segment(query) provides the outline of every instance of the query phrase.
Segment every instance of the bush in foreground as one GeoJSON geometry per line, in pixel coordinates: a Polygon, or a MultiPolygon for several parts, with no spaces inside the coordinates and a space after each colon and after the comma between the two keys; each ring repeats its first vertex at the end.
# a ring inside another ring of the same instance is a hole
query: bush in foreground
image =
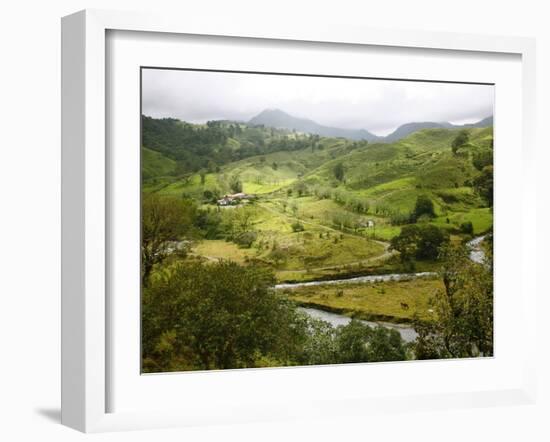
{"type": "Polygon", "coordinates": [[[300,309],[283,294],[272,289],[275,281],[272,271],[256,266],[242,266],[232,262],[223,262],[211,264],[184,261],[175,264],[154,275],[150,286],[144,289],[142,304],[142,333],[143,369],[147,372],[220,369],[268,366],[302,365],[405,360],[404,345],[398,332],[380,327],[374,328],[354,319],[347,326],[333,327],[328,323],[311,317],[300,309]]]}

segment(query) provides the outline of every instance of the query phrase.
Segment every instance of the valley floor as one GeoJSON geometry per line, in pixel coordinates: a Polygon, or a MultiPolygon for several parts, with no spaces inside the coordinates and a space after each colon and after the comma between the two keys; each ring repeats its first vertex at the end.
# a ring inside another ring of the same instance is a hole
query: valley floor
{"type": "MultiPolygon", "coordinates": [[[[470,142],[454,153],[449,146],[456,135],[455,131],[439,129],[419,131],[400,141],[389,144],[356,143],[349,140],[321,138],[304,148],[293,151],[278,151],[233,161],[216,170],[204,171],[181,178],[159,177],[148,181],[143,191],[195,201],[200,209],[221,220],[222,232],[193,242],[189,255],[211,262],[230,260],[241,264],[254,263],[271,268],[279,284],[318,281],[316,285],[287,287],[280,291],[301,305],[366,320],[408,323],[417,320],[428,322],[435,319],[429,302],[443,286],[437,275],[442,263],[434,260],[417,260],[412,267],[402,263],[397,252],[390,248],[390,241],[400,234],[418,198],[425,195],[433,204],[432,215],[427,222],[450,235],[451,242],[459,243],[491,230],[493,221],[492,211],[475,190],[472,183],[479,173],[472,163],[479,152],[492,152],[492,128],[470,129],[470,142]],[[428,273],[421,277],[334,285],[325,282],[369,275],[405,274],[428,273]],[[229,206],[216,204],[216,199],[233,192],[236,179],[240,191],[252,199],[229,206]],[[346,179],[334,177],[339,162],[346,179]]],[[[306,134],[285,134],[287,138],[311,142],[306,134]]],[[[256,128],[267,141],[274,131],[256,128]]],[[[175,166],[164,159],[166,169],[175,166]]]]}

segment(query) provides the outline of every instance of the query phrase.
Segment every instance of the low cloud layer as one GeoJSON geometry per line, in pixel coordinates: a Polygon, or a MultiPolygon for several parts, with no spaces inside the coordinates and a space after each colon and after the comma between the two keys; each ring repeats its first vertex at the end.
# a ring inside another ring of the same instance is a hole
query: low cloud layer
{"type": "Polygon", "coordinates": [[[311,119],[322,125],[352,129],[366,129],[378,135],[385,135],[404,123],[428,121],[446,121],[457,124],[475,122],[493,114],[494,87],[485,85],[430,83],[383,80],[352,79],[271,75],[148,69],[144,69],[142,75],[142,114],[154,117],[171,117],[194,123],[203,123],[209,120],[225,119],[246,121],[266,109],[280,109],[294,116],[311,119]]]}

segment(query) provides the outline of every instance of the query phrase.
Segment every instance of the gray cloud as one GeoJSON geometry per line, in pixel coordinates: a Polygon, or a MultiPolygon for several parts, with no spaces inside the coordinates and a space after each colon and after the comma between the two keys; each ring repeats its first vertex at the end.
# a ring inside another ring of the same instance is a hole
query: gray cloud
{"type": "Polygon", "coordinates": [[[156,117],[172,117],[190,122],[199,123],[217,119],[248,120],[263,110],[269,108],[277,108],[297,117],[309,118],[323,125],[345,128],[363,128],[380,135],[387,134],[403,123],[427,121],[447,121],[460,124],[476,121],[493,114],[494,86],[381,80],[286,76],[276,75],[144,69],[142,75],[142,110],[145,115],[156,117]]]}

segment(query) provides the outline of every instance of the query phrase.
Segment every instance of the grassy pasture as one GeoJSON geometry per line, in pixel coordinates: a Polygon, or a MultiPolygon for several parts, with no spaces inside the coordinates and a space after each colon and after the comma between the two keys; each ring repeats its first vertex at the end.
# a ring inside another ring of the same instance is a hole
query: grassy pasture
{"type": "Polygon", "coordinates": [[[175,172],[176,166],[176,162],[173,160],[163,155],[159,152],[142,147],[141,151],[142,159],[142,166],[141,170],[142,178],[145,180],[155,177],[171,176],[175,172]]]}
{"type": "Polygon", "coordinates": [[[475,235],[483,233],[489,230],[493,224],[493,216],[491,210],[488,208],[479,208],[473,209],[467,212],[457,212],[449,214],[447,217],[443,216],[437,218],[432,222],[440,227],[446,227],[450,226],[456,229],[458,229],[462,223],[468,222],[472,222],[475,235]],[[447,223],[447,218],[449,219],[449,223],[447,223]]]}
{"type": "Polygon", "coordinates": [[[284,252],[284,258],[274,264],[277,270],[310,270],[333,266],[338,267],[369,260],[384,254],[384,246],[367,238],[343,233],[318,224],[318,220],[301,220],[304,224],[304,231],[298,232],[293,231],[291,224],[297,220],[288,210],[284,213],[275,209],[276,205],[272,204],[265,207],[259,206],[255,208],[256,215],[253,226],[257,234],[257,240],[251,249],[242,249],[233,243],[220,240],[203,240],[194,248],[193,253],[217,259],[230,259],[244,263],[245,257],[256,258],[268,263],[273,261],[271,257],[274,249],[278,249],[284,252]]]}
{"type": "Polygon", "coordinates": [[[241,264],[245,262],[247,257],[249,258],[255,256],[255,252],[254,249],[247,249],[241,248],[234,243],[223,240],[205,240],[197,244],[193,249],[194,254],[206,257],[206,258],[215,260],[222,259],[231,260],[241,264]]]}
{"type": "MultiPolygon", "coordinates": [[[[475,235],[486,231],[492,226],[492,214],[468,184],[478,172],[472,167],[470,155],[479,148],[487,148],[492,142],[492,129],[469,129],[470,143],[453,156],[450,147],[457,131],[444,129],[421,130],[392,144],[353,143],[344,139],[321,138],[316,148],[293,151],[279,151],[247,158],[224,165],[217,173],[207,173],[202,184],[199,172],[180,180],[172,176],[158,176],[144,184],[144,191],[156,191],[162,194],[194,198],[204,204],[204,190],[225,194],[231,192],[228,184],[231,177],[239,177],[245,192],[257,195],[256,216],[252,227],[258,237],[250,249],[239,248],[236,244],[222,240],[204,240],[197,245],[193,253],[216,259],[230,259],[241,262],[254,257],[273,267],[280,280],[308,280],[318,276],[322,278],[361,271],[394,270],[399,266],[385,262],[390,255],[382,244],[372,239],[388,241],[401,232],[401,226],[391,225],[389,211],[405,214],[411,211],[418,195],[427,195],[433,201],[437,217],[432,222],[436,225],[458,231],[462,223],[472,221],[475,235]],[[300,180],[308,186],[320,185],[370,202],[369,213],[358,214],[331,199],[320,199],[311,195],[299,197],[295,187],[300,180]],[[354,221],[373,220],[376,227],[356,227],[354,231],[335,224],[338,215],[343,215],[354,221]],[[343,163],[346,178],[342,181],[336,180],[333,170],[337,163],[343,163]],[[272,258],[273,249],[281,250],[285,256],[275,263],[272,258]],[[294,232],[291,225],[298,221],[303,225],[304,232],[294,232]]],[[[144,160],[153,173],[169,173],[176,164],[154,151],[145,150],[144,160]]],[[[229,139],[235,151],[240,148],[239,140],[229,139]]]]}
{"type": "Polygon", "coordinates": [[[444,289],[442,281],[436,278],[419,278],[412,280],[354,284],[324,285],[285,289],[290,298],[304,305],[332,311],[367,320],[386,320],[394,322],[410,322],[416,317],[421,320],[428,321],[433,320],[433,314],[430,310],[430,299],[435,295],[436,291],[444,289]]]}

